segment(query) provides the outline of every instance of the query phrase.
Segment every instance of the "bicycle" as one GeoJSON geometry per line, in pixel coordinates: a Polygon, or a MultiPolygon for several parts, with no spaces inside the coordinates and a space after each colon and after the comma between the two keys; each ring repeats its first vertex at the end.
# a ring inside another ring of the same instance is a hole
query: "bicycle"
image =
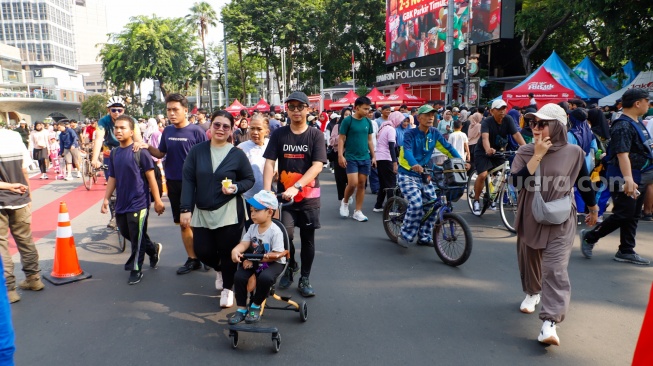
{"type": "MultiPolygon", "coordinates": [[[[444,169],[437,167],[433,169],[424,169],[429,174],[431,179],[435,184],[438,197],[422,204],[426,212],[420,221],[420,227],[433,215],[438,215],[433,230],[434,249],[439,258],[446,264],[452,266],[459,266],[466,262],[471,254],[473,241],[470,227],[464,219],[457,214],[453,213],[453,204],[464,194],[464,186],[453,186],[445,184],[445,180],[450,180],[445,176],[467,171],[463,169],[444,169]]],[[[408,205],[408,201],[402,197],[399,187],[386,189],[396,194],[387,200],[383,212],[383,223],[385,231],[391,241],[396,243],[401,233],[401,229],[408,205]]]]}
{"type": "Polygon", "coordinates": [[[98,168],[94,168],[91,161],[91,151],[84,148],[85,154],[82,160],[81,165],[81,171],[83,183],[86,189],[89,190],[92,188],[93,184],[97,184],[98,175],[106,169],[107,169],[106,164],[98,168]]]}
{"type": "Polygon", "coordinates": [[[475,185],[478,175],[475,170],[470,174],[467,186],[467,199],[470,210],[474,215],[479,217],[483,215],[488,208],[493,204],[499,206],[500,216],[505,227],[511,232],[516,233],[516,229],[514,225],[517,213],[517,189],[509,183],[510,171],[510,166],[509,159],[515,155],[515,151],[506,151],[504,152],[497,152],[492,156],[505,159],[504,163],[488,171],[483,189],[479,197],[479,203],[481,207],[481,214],[474,213],[473,206],[475,189],[475,185]]]}

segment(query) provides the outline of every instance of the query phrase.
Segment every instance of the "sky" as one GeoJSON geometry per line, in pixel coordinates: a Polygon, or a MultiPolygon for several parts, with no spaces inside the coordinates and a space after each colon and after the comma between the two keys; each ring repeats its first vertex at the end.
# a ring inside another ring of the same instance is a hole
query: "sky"
{"type": "MultiPolygon", "coordinates": [[[[127,0],[106,0],[107,27],[110,33],[118,33],[129,21],[130,17],[141,15],[145,15],[149,16],[153,14],[159,17],[165,18],[172,17],[183,17],[189,13],[189,10],[197,0],[127,0]]],[[[209,28],[207,36],[207,44],[211,42],[217,43],[222,41],[222,28],[219,22],[217,28],[209,28]]],[[[229,0],[209,0],[208,2],[212,5],[219,17],[221,9],[229,0]]]]}

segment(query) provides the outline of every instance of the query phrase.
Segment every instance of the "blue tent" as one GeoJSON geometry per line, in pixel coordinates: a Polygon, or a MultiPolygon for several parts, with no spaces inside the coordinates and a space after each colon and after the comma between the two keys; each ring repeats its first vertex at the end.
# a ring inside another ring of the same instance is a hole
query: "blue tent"
{"type": "Polygon", "coordinates": [[[597,91],[577,76],[562,60],[554,50],[550,57],[537,69],[523,81],[516,86],[515,88],[520,86],[529,81],[531,77],[537,73],[543,66],[553,77],[560,84],[574,91],[576,97],[587,100],[590,99],[601,99],[604,95],[597,91]]]}
{"type": "Polygon", "coordinates": [[[586,100],[591,99],[600,99],[606,95],[597,91],[575,74],[564,62],[554,50],[551,55],[542,65],[553,77],[557,81],[562,85],[573,90],[578,98],[586,100]]]}
{"type": "Polygon", "coordinates": [[[605,95],[611,94],[618,89],[618,84],[611,79],[596,66],[589,57],[585,57],[573,70],[579,77],[597,91],[605,95]]]}
{"type": "MultiPolygon", "coordinates": [[[[634,64],[631,60],[622,67],[623,72],[625,76],[625,78],[621,84],[622,88],[627,86],[636,78],[639,73],[635,70],[634,65],[634,64]]],[[[617,74],[615,74],[611,76],[612,80],[618,83],[618,79],[619,79],[617,74]]]]}

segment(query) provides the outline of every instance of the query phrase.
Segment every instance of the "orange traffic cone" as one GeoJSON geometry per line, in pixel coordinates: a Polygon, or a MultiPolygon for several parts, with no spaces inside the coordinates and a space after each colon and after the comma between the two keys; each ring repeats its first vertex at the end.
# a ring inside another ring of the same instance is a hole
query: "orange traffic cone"
{"type": "Polygon", "coordinates": [[[648,307],[645,314],[638,342],[636,347],[632,364],[634,366],[653,365],[653,350],[651,346],[653,343],[653,288],[652,286],[648,307]]]}
{"type": "Polygon", "coordinates": [[[86,279],[91,277],[91,275],[83,271],[79,264],[69,216],[66,204],[62,200],[60,207],[58,218],[58,225],[56,235],[56,243],[53,269],[50,275],[45,275],[44,278],[55,285],[61,285],[86,279]]]}

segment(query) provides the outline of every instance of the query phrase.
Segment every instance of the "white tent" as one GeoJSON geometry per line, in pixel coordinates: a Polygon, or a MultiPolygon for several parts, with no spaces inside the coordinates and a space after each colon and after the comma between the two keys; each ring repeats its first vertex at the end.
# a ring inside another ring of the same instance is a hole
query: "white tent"
{"type": "Polygon", "coordinates": [[[599,100],[599,106],[607,106],[614,105],[617,99],[621,98],[624,93],[629,89],[635,88],[639,88],[644,89],[649,91],[649,95],[653,98],[653,71],[645,71],[639,73],[637,77],[628,85],[620,90],[603,98],[599,100]]]}

